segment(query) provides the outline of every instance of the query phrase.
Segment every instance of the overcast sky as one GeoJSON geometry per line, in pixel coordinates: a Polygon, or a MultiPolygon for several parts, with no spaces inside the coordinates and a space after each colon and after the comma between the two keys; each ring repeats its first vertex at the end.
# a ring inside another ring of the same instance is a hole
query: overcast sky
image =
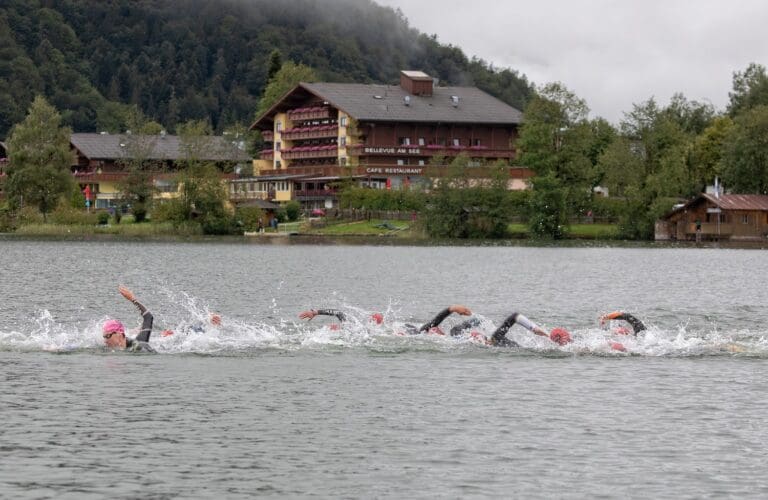
{"type": "Polygon", "coordinates": [[[379,4],[401,9],[413,27],[427,34],[436,34],[441,43],[459,46],[469,57],[477,56],[497,66],[516,69],[538,85],[558,80],[586,101],[595,116],[602,116],[615,123],[635,104],[654,97],[660,105],[666,105],[674,92],[681,92],[690,100],[710,102],[720,111],[726,107],[734,71],[743,71],[751,61],[768,66],[768,0],[466,0],[375,0],[379,4]]]}

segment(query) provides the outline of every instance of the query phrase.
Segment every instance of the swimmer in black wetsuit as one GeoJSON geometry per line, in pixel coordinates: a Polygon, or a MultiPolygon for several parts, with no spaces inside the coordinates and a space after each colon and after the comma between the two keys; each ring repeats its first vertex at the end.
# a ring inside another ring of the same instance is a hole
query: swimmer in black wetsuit
{"type": "MultiPolygon", "coordinates": [[[[444,334],[438,327],[450,314],[455,313],[466,316],[471,315],[471,311],[465,306],[461,305],[453,305],[441,311],[435,318],[420,327],[410,324],[404,324],[406,334],[413,335],[427,332],[430,333],[444,334]]],[[[343,312],[333,309],[311,309],[299,313],[299,318],[310,320],[319,315],[334,316],[341,322],[346,321],[346,316],[343,312]]],[[[451,329],[451,335],[456,336],[461,334],[463,330],[479,324],[479,320],[473,319],[456,326],[451,329]]],[[[370,317],[370,321],[379,325],[383,323],[383,315],[380,313],[373,313],[370,317]]],[[[339,329],[339,324],[332,324],[330,329],[339,329]]]]}
{"type": "Polygon", "coordinates": [[[523,315],[515,312],[506,318],[504,322],[499,326],[493,334],[490,341],[491,345],[510,347],[519,347],[519,344],[506,338],[506,334],[513,325],[518,324],[537,335],[547,337],[553,341],[561,345],[565,345],[571,341],[570,334],[565,330],[561,328],[553,329],[552,333],[548,334],[540,327],[523,315]]]}
{"type": "MultiPolygon", "coordinates": [[[[179,332],[188,334],[191,333],[206,333],[207,329],[207,323],[198,320],[190,324],[183,325],[179,328],[179,332]]],[[[220,314],[216,313],[209,313],[208,323],[215,327],[221,327],[222,318],[220,314]]],[[[175,334],[174,330],[166,329],[161,332],[161,336],[165,337],[170,336],[175,334]]]]}
{"type": "MultiPolygon", "coordinates": [[[[338,310],[332,309],[312,309],[301,312],[298,317],[302,319],[312,320],[316,316],[320,315],[327,316],[333,316],[337,318],[340,322],[344,322],[346,319],[346,315],[342,312],[338,310]]],[[[338,324],[331,324],[330,327],[331,330],[338,330],[341,326],[338,324]]]]}
{"type": "MultiPolygon", "coordinates": [[[[635,336],[640,332],[646,329],[646,328],[642,322],[634,316],[628,313],[620,311],[613,312],[602,315],[599,319],[601,327],[608,321],[613,320],[620,320],[628,322],[633,330],[635,336]]],[[[617,333],[628,335],[628,331],[617,330],[617,333]]]]}
{"type": "Polygon", "coordinates": [[[143,305],[137,301],[133,293],[124,286],[120,285],[119,290],[120,294],[135,305],[139,310],[142,316],[142,324],[136,339],[126,338],[123,324],[118,320],[112,319],[105,322],[102,327],[102,335],[107,348],[113,349],[127,350],[133,352],[137,352],[141,351],[154,353],[155,351],[148,343],[152,329],[153,323],[153,314],[143,305]]]}
{"type": "MultiPolygon", "coordinates": [[[[450,314],[455,313],[465,316],[470,316],[472,313],[470,309],[462,305],[455,304],[441,311],[430,321],[424,324],[420,327],[410,324],[404,324],[405,334],[414,335],[424,333],[432,333],[444,335],[439,326],[450,314]]],[[[461,327],[473,321],[469,320],[451,329],[451,336],[459,335],[465,329],[473,325],[461,327]]]]}
{"type": "Polygon", "coordinates": [[[342,322],[346,320],[346,317],[344,313],[338,310],[332,309],[312,309],[301,312],[298,318],[310,320],[319,315],[330,316],[335,316],[338,320],[342,322]]]}

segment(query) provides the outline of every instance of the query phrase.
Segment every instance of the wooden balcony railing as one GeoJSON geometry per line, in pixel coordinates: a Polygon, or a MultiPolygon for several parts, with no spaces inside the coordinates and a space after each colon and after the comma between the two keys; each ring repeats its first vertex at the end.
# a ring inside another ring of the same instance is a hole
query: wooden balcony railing
{"type": "Polygon", "coordinates": [[[323,138],[333,138],[338,136],[338,127],[335,125],[318,125],[320,126],[300,127],[282,131],[282,140],[288,140],[318,139],[323,138]]]}
{"type": "Polygon", "coordinates": [[[306,108],[299,108],[287,111],[288,118],[293,121],[301,121],[322,119],[326,119],[330,118],[330,107],[310,107],[306,108]]]}
{"type": "Polygon", "coordinates": [[[315,158],[323,158],[336,157],[338,154],[338,149],[336,145],[326,145],[324,146],[304,146],[282,150],[281,153],[282,158],[288,160],[294,159],[315,158]]]}
{"type": "Polygon", "coordinates": [[[314,190],[295,190],[293,195],[297,198],[323,197],[331,196],[335,196],[339,193],[337,189],[316,189],[314,190]]]}

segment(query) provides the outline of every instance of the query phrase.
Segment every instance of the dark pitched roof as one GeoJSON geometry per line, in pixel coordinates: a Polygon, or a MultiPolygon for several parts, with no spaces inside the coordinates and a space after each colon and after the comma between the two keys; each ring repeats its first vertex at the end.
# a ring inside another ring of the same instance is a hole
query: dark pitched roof
{"type": "Polygon", "coordinates": [[[263,210],[278,210],[281,206],[265,200],[257,199],[253,199],[236,203],[238,207],[255,207],[259,208],[263,210]]]}
{"type": "Polygon", "coordinates": [[[522,122],[522,112],[516,109],[475,87],[434,87],[432,96],[415,96],[410,94],[400,86],[332,83],[301,83],[300,86],[359,120],[374,121],[423,122],[499,124],[518,124],[522,122]],[[409,105],[405,104],[405,97],[409,97],[409,105]],[[453,96],[459,99],[456,106],[454,102],[453,96]]]}
{"type": "MultiPolygon", "coordinates": [[[[139,150],[151,160],[182,160],[188,157],[184,149],[184,145],[178,136],[167,135],[163,136],[143,135],[123,135],[84,133],[72,133],[70,141],[72,146],[78,150],[82,155],[92,160],[114,160],[130,158],[134,151],[139,150]]],[[[251,161],[250,156],[226,138],[221,136],[210,136],[201,138],[202,143],[200,160],[209,161],[251,161]]]]}
{"type": "Polygon", "coordinates": [[[707,193],[702,196],[723,210],[749,210],[768,211],[768,195],[742,194],[721,194],[719,198],[707,193]]]}

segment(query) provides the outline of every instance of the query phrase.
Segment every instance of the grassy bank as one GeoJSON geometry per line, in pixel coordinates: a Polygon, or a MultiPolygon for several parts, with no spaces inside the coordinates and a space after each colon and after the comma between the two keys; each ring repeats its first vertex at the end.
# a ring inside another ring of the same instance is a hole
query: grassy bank
{"type": "MultiPolygon", "coordinates": [[[[306,223],[294,228],[293,232],[304,234],[336,236],[392,236],[413,239],[423,238],[428,239],[420,228],[414,226],[407,221],[388,221],[375,219],[370,221],[334,222],[324,226],[312,227],[306,223]]],[[[613,224],[575,224],[570,226],[568,239],[616,239],[618,234],[617,226],[613,224]]],[[[514,239],[527,238],[531,236],[528,227],[524,224],[509,224],[508,229],[509,237],[514,239]]]]}
{"type": "Polygon", "coordinates": [[[203,234],[199,228],[188,226],[176,228],[170,223],[156,223],[122,224],[116,225],[71,225],[49,224],[30,224],[19,227],[13,234],[25,236],[63,237],[97,235],[111,235],[133,237],[182,236],[194,236],[203,234]]]}
{"type": "MultiPolygon", "coordinates": [[[[14,233],[21,236],[58,237],[72,237],[96,235],[109,235],[133,238],[178,237],[203,236],[199,225],[193,224],[178,227],[170,223],[155,223],[151,222],[137,223],[125,219],[119,224],[97,225],[38,223],[26,224],[18,228],[14,233]]],[[[381,236],[417,240],[429,240],[420,227],[408,221],[394,221],[378,219],[355,221],[328,221],[318,220],[280,224],[278,232],[282,233],[337,237],[360,237],[381,236]]],[[[609,224],[576,224],[569,227],[568,239],[585,239],[604,240],[617,239],[617,226],[609,224]]],[[[525,224],[509,224],[509,239],[530,239],[530,232],[525,224]]]]}

